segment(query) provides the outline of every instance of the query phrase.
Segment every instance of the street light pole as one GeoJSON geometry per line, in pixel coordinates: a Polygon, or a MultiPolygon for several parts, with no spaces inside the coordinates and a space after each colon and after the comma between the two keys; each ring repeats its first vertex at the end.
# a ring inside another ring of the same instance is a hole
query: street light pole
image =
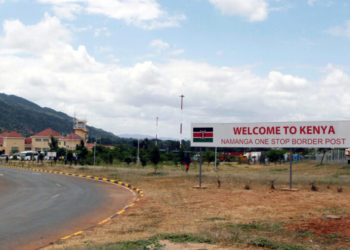
{"type": "Polygon", "coordinates": [[[94,167],[96,164],[96,139],[95,137],[94,148],[94,167]]]}
{"type": "Polygon", "coordinates": [[[139,153],[139,140],[138,138],[138,142],[137,146],[138,144],[137,151],[137,168],[139,165],[140,160],[139,153]]]}

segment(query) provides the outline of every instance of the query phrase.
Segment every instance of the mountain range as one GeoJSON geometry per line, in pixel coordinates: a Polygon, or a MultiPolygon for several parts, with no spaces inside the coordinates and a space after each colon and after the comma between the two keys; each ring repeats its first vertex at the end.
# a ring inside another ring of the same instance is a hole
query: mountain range
{"type": "MultiPolygon", "coordinates": [[[[16,131],[25,137],[30,136],[47,128],[51,128],[64,135],[71,133],[73,129],[73,118],[62,112],[59,112],[47,107],[42,107],[32,102],[17,96],[0,93],[0,132],[9,131],[16,131]]],[[[126,140],[117,136],[110,132],[105,131],[101,129],[90,126],[88,126],[89,134],[89,138],[102,137],[102,143],[107,144],[114,144],[121,143],[121,141],[126,140]]]]}

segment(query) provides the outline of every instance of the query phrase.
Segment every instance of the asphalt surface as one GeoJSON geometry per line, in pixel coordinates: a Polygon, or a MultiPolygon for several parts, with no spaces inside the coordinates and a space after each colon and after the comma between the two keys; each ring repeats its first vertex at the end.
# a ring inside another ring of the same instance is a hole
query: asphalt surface
{"type": "MultiPolygon", "coordinates": [[[[11,169],[0,167],[0,249],[21,249],[37,247],[52,240],[54,234],[58,234],[63,231],[65,227],[77,226],[74,220],[78,222],[77,218],[82,218],[83,215],[91,215],[100,210],[102,206],[109,198],[104,186],[109,185],[86,179],[74,177],[22,170],[18,169],[11,169]]],[[[131,194],[119,187],[125,198],[130,199],[131,194]]]]}

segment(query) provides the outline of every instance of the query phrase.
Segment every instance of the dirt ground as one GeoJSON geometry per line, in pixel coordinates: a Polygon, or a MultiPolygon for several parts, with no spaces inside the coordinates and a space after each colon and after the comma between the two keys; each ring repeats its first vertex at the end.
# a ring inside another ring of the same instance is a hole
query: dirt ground
{"type": "MultiPolygon", "coordinates": [[[[212,244],[174,243],[168,242],[165,249],[252,249],[266,245],[265,238],[270,242],[277,242],[283,246],[298,245],[316,249],[322,248],[331,249],[347,245],[350,238],[350,206],[350,189],[347,185],[343,187],[343,192],[337,192],[338,183],[334,185],[319,185],[317,192],[311,191],[310,185],[299,184],[296,180],[296,192],[279,190],[286,184],[276,184],[276,190],[271,190],[269,184],[255,183],[248,174],[246,179],[235,180],[222,178],[221,188],[218,188],[215,175],[208,174],[204,179],[205,189],[192,188],[197,185],[197,176],[195,172],[188,175],[181,173],[153,176],[146,172],[139,176],[128,170],[118,170],[118,175],[126,179],[144,190],[145,196],[136,205],[121,216],[102,226],[66,241],[60,242],[46,249],[69,249],[98,247],[117,242],[134,241],[148,238],[161,234],[193,234],[199,237],[208,237],[215,240],[216,244],[212,244]],[[323,217],[332,214],[341,215],[341,220],[328,220],[323,217]],[[250,189],[244,189],[247,184],[250,189]]],[[[104,170],[96,173],[100,175],[110,176],[116,173],[104,170]]]]}

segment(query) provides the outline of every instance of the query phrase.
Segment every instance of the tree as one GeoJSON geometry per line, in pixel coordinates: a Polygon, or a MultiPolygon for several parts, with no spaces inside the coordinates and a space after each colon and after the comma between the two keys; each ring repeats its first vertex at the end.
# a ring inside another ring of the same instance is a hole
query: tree
{"type": "Polygon", "coordinates": [[[185,161],[185,154],[184,145],[182,144],[179,150],[179,160],[181,165],[184,165],[185,161]]]}
{"type": "Polygon", "coordinates": [[[67,151],[66,153],[67,150],[64,148],[58,148],[57,153],[57,158],[59,158],[66,155],[67,151]]]}
{"type": "Polygon", "coordinates": [[[154,171],[155,169],[154,173],[156,173],[158,168],[158,164],[160,160],[160,154],[158,146],[154,145],[156,146],[153,146],[150,152],[150,161],[153,163],[154,167],[154,171]]]}
{"type": "Polygon", "coordinates": [[[58,141],[55,137],[51,135],[50,137],[50,141],[49,146],[51,152],[57,152],[59,148],[58,145],[58,141]]]}
{"type": "Polygon", "coordinates": [[[204,153],[204,160],[208,162],[208,165],[215,160],[215,153],[212,151],[207,149],[204,153]]]}
{"type": "Polygon", "coordinates": [[[78,144],[76,148],[78,159],[80,164],[84,165],[88,154],[88,151],[83,140],[81,140],[79,146],[78,144]]]}
{"type": "Polygon", "coordinates": [[[72,165],[73,159],[73,152],[69,150],[67,153],[67,160],[70,164],[71,165],[72,165]]]}
{"type": "MultiPolygon", "coordinates": [[[[270,162],[272,162],[276,163],[284,159],[285,150],[284,152],[284,150],[276,149],[270,149],[266,154],[266,155],[268,158],[270,162]]],[[[293,157],[292,155],[291,157],[293,157]]]]}

